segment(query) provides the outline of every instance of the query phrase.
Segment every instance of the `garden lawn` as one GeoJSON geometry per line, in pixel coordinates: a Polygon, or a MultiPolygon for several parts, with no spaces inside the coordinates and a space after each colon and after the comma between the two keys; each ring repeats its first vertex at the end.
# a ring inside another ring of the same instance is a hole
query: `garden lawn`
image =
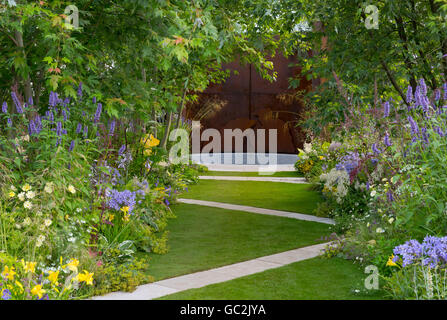
{"type": "Polygon", "coordinates": [[[203,173],[199,173],[199,175],[208,176],[230,176],[251,177],[266,177],[264,178],[273,177],[302,177],[302,175],[299,175],[296,171],[292,171],[276,172],[274,174],[270,175],[261,175],[257,172],[245,172],[225,171],[210,171],[203,173]]]}
{"type": "Polygon", "coordinates": [[[361,289],[366,276],[358,266],[349,261],[338,258],[326,259],[319,257],[298,262],[282,267],[247,276],[221,283],[211,285],[201,288],[188,290],[160,298],[164,300],[281,300],[320,300],[325,299],[329,300],[370,299],[384,299],[383,291],[367,291],[363,288],[359,293],[355,293],[353,289],[361,289]]]}
{"type": "Polygon", "coordinates": [[[329,226],[324,224],[287,218],[192,205],[184,204],[178,204],[171,207],[178,217],[169,221],[169,252],[164,255],[149,254],[149,268],[148,273],[158,280],[210,269],[285,251],[320,243],[322,236],[329,234],[329,226]]]}
{"type": "Polygon", "coordinates": [[[281,210],[307,214],[312,214],[318,203],[322,198],[317,192],[310,190],[310,185],[306,184],[299,184],[272,182],[244,181],[201,180],[199,184],[190,186],[188,191],[180,196],[184,198],[219,202],[257,207],[269,209],[281,210]]]}

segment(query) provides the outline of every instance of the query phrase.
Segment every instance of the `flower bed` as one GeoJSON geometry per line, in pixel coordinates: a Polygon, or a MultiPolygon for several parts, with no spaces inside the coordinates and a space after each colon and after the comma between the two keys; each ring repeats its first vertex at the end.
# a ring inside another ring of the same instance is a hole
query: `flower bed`
{"type": "Polygon", "coordinates": [[[197,179],[196,169],[185,165],[168,165],[166,153],[157,147],[160,142],[136,121],[129,119],[114,120],[106,115],[100,102],[94,97],[85,102],[82,97],[82,86],[79,86],[77,99],[62,99],[54,92],[49,93],[49,106],[42,111],[30,101],[23,103],[14,91],[11,96],[13,104],[4,101],[0,115],[1,128],[0,133],[0,200],[0,299],[68,299],[85,297],[117,290],[133,290],[139,283],[150,282],[152,278],[146,275],[147,262],[135,257],[137,251],[163,253],[167,251],[167,233],[165,229],[169,218],[174,216],[169,207],[177,194],[197,179]]]}
{"type": "MultiPolygon", "coordinates": [[[[365,264],[375,264],[379,269],[381,276],[394,278],[395,271],[387,261],[394,248],[410,239],[421,240],[427,236],[445,236],[447,232],[446,206],[447,190],[447,126],[446,121],[447,85],[430,93],[423,79],[414,91],[409,86],[405,101],[396,102],[393,98],[382,102],[382,106],[356,106],[352,104],[347,105],[344,122],[332,134],[332,141],[322,142],[316,139],[301,152],[297,168],[311,179],[324,196],[325,201],[317,210],[317,214],[330,216],[337,221],[334,232],[345,235],[338,243],[337,248],[331,247],[327,255],[342,255],[365,264]],[[312,164],[306,167],[312,159],[312,164]]],[[[409,291],[400,290],[399,298],[415,298],[409,291]]],[[[390,292],[394,292],[396,283],[391,281],[390,292]]],[[[425,294],[419,294],[417,298],[435,297],[425,294]]]]}

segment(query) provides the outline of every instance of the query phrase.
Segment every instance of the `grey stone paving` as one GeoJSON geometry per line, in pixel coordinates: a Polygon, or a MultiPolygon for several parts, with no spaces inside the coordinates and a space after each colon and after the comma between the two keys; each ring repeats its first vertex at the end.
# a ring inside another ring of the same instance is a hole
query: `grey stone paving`
{"type": "Polygon", "coordinates": [[[204,180],[216,180],[239,181],[256,181],[271,182],[292,183],[299,184],[303,184],[307,183],[307,182],[305,178],[297,177],[251,177],[229,176],[199,176],[199,179],[204,180]]]}
{"type": "Polygon", "coordinates": [[[250,165],[235,165],[229,164],[231,165],[219,164],[206,164],[207,168],[211,171],[225,171],[248,172],[258,172],[267,176],[273,174],[274,172],[285,171],[289,172],[292,171],[296,171],[296,170],[293,164],[287,164],[272,166],[250,165]]]}
{"type": "Polygon", "coordinates": [[[242,211],[260,214],[270,215],[284,217],[292,218],[294,219],[310,221],[328,224],[336,224],[332,219],[319,217],[314,216],[305,214],[291,212],[260,208],[248,206],[238,205],[216,202],[200,200],[190,199],[182,199],[178,199],[178,202],[182,203],[213,207],[231,210],[242,211]]]}
{"type": "Polygon", "coordinates": [[[174,293],[190,289],[203,287],[211,284],[223,282],[261,272],[267,270],[277,268],[285,265],[304,260],[313,258],[320,255],[322,250],[329,243],[324,243],[266,256],[251,260],[200,272],[163,280],[153,283],[140,286],[132,293],[120,292],[111,293],[104,296],[93,297],[92,300],[150,300],[174,293]]]}

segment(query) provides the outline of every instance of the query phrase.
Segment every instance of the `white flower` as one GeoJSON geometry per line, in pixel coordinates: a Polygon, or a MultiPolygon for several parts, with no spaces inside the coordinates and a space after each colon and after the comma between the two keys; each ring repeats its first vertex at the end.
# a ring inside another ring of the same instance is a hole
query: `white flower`
{"type": "Polygon", "coordinates": [[[368,221],[367,225],[368,229],[370,227],[370,223],[368,221]]]}
{"type": "Polygon", "coordinates": [[[68,189],[67,189],[70,193],[75,194],[76,192],[76,190],[74,186],[73,185],[69,185],[68,189]]]}
{"type": "Polygon", "coordinates": [[[31,219],[28,217],[24,219],[23,224],[25,226],[27,226],[31,224],[31,219]]]}
{"type": "Polygon", "coordinates": [[[33,208],[32,207],[32,203],[29,201],[25,201],[24,204],[24,208],[29,209],[33,208]]]}
{"type": "Polygon", "coordinates": [[[38,247],[42,246],[42,245],[45,240],[46,239],[44,235],[40,235],[37,239],[36,243],[36,247],[38,247]]]}
{"type": "Polygon", "coordinates": [[[10,188],[12,191],[16,192],[17,190],[17,188],[15,186],[11,185],[10,188]]]}
{"type": "Polygon", "coordinates": [[[53,191],[53,187],[54,189],[53,183],[49,182],[51,183],[47,183],[44,188],[44,190],[46,193],[51,194],[53,191]]]}
{"type": "Polygon", "coordinates": [[[48,227],[52,224],[52,220],[50,219],[45,219],[44,224],[47,228],[48,227]]]}
{"type": "Polygon", "coordinates": [[[376,195],[376,191],[374,189],[372,192],[371,190],[370,196],[373,197],[376,195]]]}
{"type": "Polygon", "coordinates": [[[379,227],[379,228],[376,229],[376,233],[384,233],[385,231],[385,230],[379,227]]]}
{"type": "Polygon", "coordinates": [[[304,144],[303,148],[305,153],[310,153],[312,150],[312,143],[304,143],[304,144]]]}
{"type": "Polygon", "coordinates": [[[42,212],[41,211],[37,211],[36,214],[36,216],[40,217],[41,215],[42,217],[42,212]]]}
{"type": "Polygon", "coordinates": [[[388,221],[391,225],[393,223],[395,219],[394,218],[395,217],[390,218],[388,221]]]}
{"type": "Polygon", "coordinates": [[[26,193],[22,192],[18,194],[18,197],[20,201],[24,201],[25,199],[25,194],[26,193]]]}
{"type": "Polygon", "coordinates": [[[30,191],[26,193],[26,198],[29,199],[33,199],[35,197],[35,193],[34,191],[30,191]]]}
{"type": "Polygon", "coordinates": [[[83,210],[81,208],[77,208],[76,211],[78,213],[79,213],[83,210]]]}

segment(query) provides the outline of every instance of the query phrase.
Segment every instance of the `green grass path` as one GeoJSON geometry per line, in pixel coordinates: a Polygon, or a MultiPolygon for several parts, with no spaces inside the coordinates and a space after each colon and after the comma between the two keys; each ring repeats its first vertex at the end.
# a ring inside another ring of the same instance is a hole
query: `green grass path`
{"type": "Polygon", "coordinates": [[[319,257],[298,262],[285,266],[221,283],[211,285],[201,288],[188,290],[160,298],[164,300],[287,300],[345,300],[384,299],[383,291],[373,291],[369,292],[363,289],[358,293],[354,293],[354,288],[362,289],[365,275],[360,268],[349,261],[338,258],[326,259],[319,257]]]}
{"type": "Polygon", "coordinates": [[[310,186],[306,184],[298,184],[271,182],[245,181],[230,181],[208,180],[202,180],[196,185],[189,186],[189,191],[181,195],[182,198],[221,202],[233,204],[252,206],[263,208],[288,211],[307,214],[311,214],[316,207],[321,198],[317,192],[310,190],[310,186]]]}
{"type": "Polygon", "coordinates": [[[322,242],[318,240],[324,235],[329,234],[329,226],[324,224],[287,218],[278,217],[185,204],[180,204],[172,206],[177,218],[170,220],[168,225],[169,235],[168,243],[170,248],[169,252],[164,255],[150,254],[149,268],[148,273],[157,280],[191,273],[231,264],[322,242]]]}

